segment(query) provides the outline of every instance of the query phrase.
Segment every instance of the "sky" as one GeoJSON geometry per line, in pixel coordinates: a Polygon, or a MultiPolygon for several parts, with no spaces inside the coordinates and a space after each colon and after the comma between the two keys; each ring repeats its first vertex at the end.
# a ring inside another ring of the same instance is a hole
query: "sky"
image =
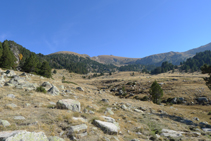
{"type": "Polygon", "coordinates": [[[181,52],[207,44],[211,42],[211,0],[0,0],[1,7],[0,18],[0,41],[8,40],[12,40],[26,48],[36,53],[41,53],[45,55],[60,51],[70,51],[91,56],[108,55],[120,56],[134,58],[140,58],[155,54],[173,51],[177,52],[181,52]]]}

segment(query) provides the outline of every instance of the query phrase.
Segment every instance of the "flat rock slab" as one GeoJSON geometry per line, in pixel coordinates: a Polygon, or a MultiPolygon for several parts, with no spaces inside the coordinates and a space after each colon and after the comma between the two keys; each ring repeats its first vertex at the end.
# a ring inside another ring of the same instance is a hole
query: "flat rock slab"
{"type": "Polygon", "coordinates": [[[68,129],[67,134],[67,136],[71,138],[72,139],[78,139],[83,137],[87,135],[87,128],[88,128],[86,124],[82,124],[80,125],[72,126],[68,129]]]}
{"type": "Polygon", "coordinates": [[[80,102],[75,100],[69,99],[64,99],[60,100],[56,103],[57,107],[57,108],[62,109],[68,109],[76,112],[80,112],[81,108],[80,107],[80,102]]]}
{"type": "Polygon", "coordinates": [[[211,128],[203,128],[201,129],[205,132],[211,132],[211,128]]]}
{"type": "Polygon", "coordinates": [[[15,98],[15,95],[11,94],[8,94],[7,97],[11,98],[15,98]]]}
{"type": "Polygon", "coordinates": [[[105,133],[112,134],[117,134],[120,129],[121,128],[117,127],[119,126],[114,123],[101,121],[100,120],[96,120],[95,119],[94,124],[102,129],[105,133]]]}
{"type": "Polygon", "coordinates": [[[19,130],[15,131],[6,131],[0,132],[0,141],[49,141],[46,135],[42,132],[37,132],[39,133],[33,132],[29,132],[22,130],[19,130]]]}
{"type": "Polygon", "coordinates": [[[48,137],[49,141],[65,141],[65,140],[56,136],[52,136],[48,137]]]}
{"type": "Polygon", "coordinates": [[[165,136],[166,137],[170,137],[168,136],[173,137],[180,137],[184,136],[182,134],[185,132],[171,130],[167,129],[162,129],[162,131],[161,135],[165,136]]]}
{"type": "Polygon", "coordinates": [[[17,120],[25,120],[25,117],[21,116],[15,116],[14,119],[17,120]]]}

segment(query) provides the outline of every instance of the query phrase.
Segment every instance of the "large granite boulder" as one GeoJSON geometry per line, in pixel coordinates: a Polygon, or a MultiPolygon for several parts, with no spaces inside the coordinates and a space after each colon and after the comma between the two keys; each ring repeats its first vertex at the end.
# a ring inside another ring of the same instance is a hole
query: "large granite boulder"
{"type": "Polygon", "coordinates": [[[22,130],[19,130],[15,131],[6,131],[0,132],[0,141],[49,141],[46,135],[42,132],[37,132],[39,133],[33,132],[29,132],[22,130]]]}
{"type": "Polygon", "coordinates": [[[8,76],[13,76],[17,74],[12,70],[8,70],[4,73],[8,76]]]}
{"type": "Polygon", "coordinates": [[[80,107],[80,102],[75,100],[69,99],[64,99],[60,100],[56,103],[57,107],[57,108],[62,109],[68,109],[76,112],[80,112],[81,108],[80,107]]]}
{"type": "Polygon", "coordinates": [[[60,91],[59,90],[56,86],[53,86],[48,90],[48,94],[50,94],[54,96],[59,95],[60,91]]]}
{"type": "Polygon", "coordinates": [[[16,85],[17,85],[25,83],[25,82],[24,78],[23,78],[19,76],[16,75],[14,76],[7,82],[4,84],[7,86],[11,84],[15,86],[16,85]],[[8,85],[8,83],[9,83],[9,84],[8,85]]]}
{"type": "Polygon", "coordinates": [[[68,129],[67,134],[67,136],[71,139],[75,140],[81,138],[85,136],[87,136],[87,125],[86,124],[82,124],[80,125],[72,126],[68,129]]]}

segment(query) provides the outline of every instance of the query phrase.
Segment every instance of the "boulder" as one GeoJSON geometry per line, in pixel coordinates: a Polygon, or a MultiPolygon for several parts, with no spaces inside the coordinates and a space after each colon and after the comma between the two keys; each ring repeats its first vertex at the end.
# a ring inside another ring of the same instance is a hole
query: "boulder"
{"type": "Polygon", "coordinates": [[[0,125],[3,125],[5,127],[12,125],[6,120],[0,120],[0,125]]]}
{"type": "Polygon", "coordinates": [[[171,102],[171,103],[176,104],[177,104],[177,97],[176,97],[172,99],[171,102]]]}
{"type": "Polygon", "coordinates": [[[76,89],[80,91],[84,91],[85,90],[81,87],[77,87],[76,89]]]}
{"type": "Polygon", "coordinates": [[[140,113],[145,113],[143,111],[138,109],[134,109],[134,111],[140,113]]]}
{"type": "Polygon", "coordinates": [[[205,97],[199,97],[196,99],[199,104],[201,104],[205,102],[208,102],[208,99],[205,97]]]}
{"type": "Polygon", "coordinates": [[[13,94],[8,94],[7,97],[11,98],[15,98],[15,95],[13,94]]]}
{"type": "Polygon", "coordinates": [[[20,76],[27,76],[27,75],[24,71],[21,75],[20,73],[20,76]]]}
{"type": "Polygon", "coordinates": [[[71,126],[67,131],[67,136],[71,139],[75,140],[81,138],[85,136],[87,136],[87,125],[85,124],[80,124],[82,125],[71,126]]]}
{"type": "Polygon", "coordinates": [[[185,132],[171,130],[167,129],[162,129],[162,131],[161,135],[167,137],[171,137],[175,138],[178,137],[182,137],[183,135],[181,134],[185,132]]]}
{"type": "Polygon", "coordinates": [[[97,126],[106,133],[111,134],[118,134],[119,129],[120,130],[119,126],[114,123],[101,121],[99,120],[94,120],[93,124],[97,126]]]}
{"type": "Polygon", "coordinates": [[[50,88],[53,86],[51,83],[47,82],[43,82],[41,86],[43,87],[50,88]]]}
{"type": "Polygon", "coordinates": [[[17,74],[12,70],[8,70],[5,72],[7,76],[13,76],[17,74]]]}
{"type": "Polygon", "coordinates": [[[52,86],[48,91],[48,94],[50,94],[54,96],[57,95],[59,95],[60,92],[56,86],[52,86]]]}
{"type": "Polygon", "coordinates": [[[203,128],[201,129],[205,132],[210,132],[211,134],[211,128],[203,128]]]}
{"type": "Polygon", "coordinates": [[[112,108],[107,108],[106,111],[106,113],[108,113],[112,115],[114,115],[113,110],[112,112],[112,108]]]}
{"type": "Polygon", "coordinates": [[[124,103],[121,107],[122,109],[127,110],[129,109],[127,107],[124,103]]]}
{"type": "Polygon", "coordinates": [[[75,100],[69,99],[64,99],[60,100],[56,103],[57,107],[57,108],[62,109],[68,109],[76,112],[80,112],[80,102],[75,100]]]}
{"type": "Polygon", "coordinates": [[[29,132],[22,130],[19,130],[15,131],[6,131],[0,132],[0,141],[49,141],[46,135],[42,132],[37,132],[39,133],[33,132],[29,132]]]}
{"type": "Polygon", "coordinates": [[[19,76],[15,75],[16,76],[12,76],[14,77],[12,78],[5,84],[7,84],[6,87],[7,85],[11,84],[15,86],[15,85],[22,84],[25,82],[24,78],[23,78],[19,76]],[[9,83],[10,84],[8,84],[8,83],[9,83]]]}
{"type": "Polygon", "coordinates": [[[119,90],[119,95],[123,95],[123,91],[121,90],[119,90]]]}
{"type": "Polygon", "coordinates": [[[47,140],[52,141],[65,141],[65,140],[57,136],[51,136],[47,138],[49,139],[47,140]]]}
{"type": "Polygon", "coordinates": [[[4,76],[2,74],[0,77],[0,83],[4,83],[5,81],[4,76]]]}
{"type": "Polygon", "coordinates": [[[109,103],[109,99],[102,99],[101,101],[108,103],[109,103]]]}
{"type": "Polygon", "coordinates": [[[17,107],[17,105],[13,103],[9,104],[7,104],[6,107],[15,108],[17,107]]]}
{"type": "Polygon", "coordinates": [[[105,116],[100,116],[103,118],[108,122],[115,123],[116,122],[114,118],[109,117],[105,116]]]}

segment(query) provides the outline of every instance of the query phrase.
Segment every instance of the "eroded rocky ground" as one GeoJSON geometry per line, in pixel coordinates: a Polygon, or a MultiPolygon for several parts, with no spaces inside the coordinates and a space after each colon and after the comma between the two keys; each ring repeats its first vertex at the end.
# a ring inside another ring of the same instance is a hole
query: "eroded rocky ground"
{"type": "Polygon", "coordinates": [[[95,141],[116,141],[167,140],[188,140],[195,141],[211,140],[211,114],[210,102],[211,95],[202,78],[206,76],[198,73],[194,74],[164,74],[153,76],[139,73],[135,73],[135,76],[131,76],[129,72],[116,73],[112,75],[105,74],[104,76],[91,79],[83,79],[81,75],[69,73],[65,70],[57,70],[57,74],[53,74],[53,79],[44,78],[36,75],[19,72],[1,70],[1,75],[0,79],[1,85],[0,89],[1,93],[0,98],[0,140],[19,140],[61,141],[66,140],[95,141]],[[166,103],[159,105],[154,104],[150,101],[140,101],[145,96],[149,96],[148,91],[150,86],[154,80],[157,80],[164,90],[164,102],[169,98],[174,101],[180,100],[180,104],[176,104],[170,105],[166,103]],[[36,88],[42,85],[48,93],[36,92],[36,88]],[[124,86],[128,94],[123,96],[121,91],[124,86]],[[66,79],[62,83],[63,75],[66,79]],[[201,101],[197,98],[206,98],[201,101]]]}

